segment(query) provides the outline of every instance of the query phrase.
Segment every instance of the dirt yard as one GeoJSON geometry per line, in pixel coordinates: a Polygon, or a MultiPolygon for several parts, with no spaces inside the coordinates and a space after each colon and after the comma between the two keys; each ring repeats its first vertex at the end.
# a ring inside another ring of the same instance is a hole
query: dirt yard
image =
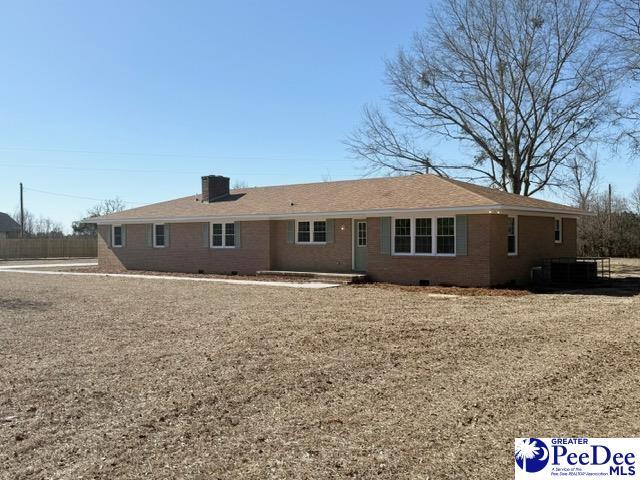
{"type": "Polygon", "coordinates": [[[345,287],[316,291],[123,278],[45,276],[0,272],[0,479],[174,479],[326,479],[333,478],[430,479],[504,479],[513,477],[513,440],[519,436],[640,436],[640,296],[554,295],[436,297],[420,291],[373,286],[345,287]]]}
{"type": "Polygon", "coordinates": [[[611,268],[612,274],[619,276],[627,276],[640,277],[640,258],[611,258],[611,268]]]}

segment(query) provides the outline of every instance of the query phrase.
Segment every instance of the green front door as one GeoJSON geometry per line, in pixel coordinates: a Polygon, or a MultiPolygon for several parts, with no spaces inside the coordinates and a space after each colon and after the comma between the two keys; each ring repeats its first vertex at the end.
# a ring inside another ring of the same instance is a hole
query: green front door
{"type": "Polygon", "coordinates": [[[367,272],[367,222],[364,220],[354,220],[354,230],[353,240],[354,244],[353,248],[354,256],[354,270],[360,272],[367,272]]]}

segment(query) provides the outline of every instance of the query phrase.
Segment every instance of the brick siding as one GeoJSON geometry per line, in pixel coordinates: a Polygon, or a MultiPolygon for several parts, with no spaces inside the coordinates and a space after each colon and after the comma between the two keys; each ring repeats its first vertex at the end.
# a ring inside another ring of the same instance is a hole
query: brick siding
{"type": "Polygon", "coordinates": [[[380,218],[368,218],[369,239],[368,244],[368,273],[373,280],[405,284],[416,284],[421,280],[428,280],[433,285],[477,286],[490,284],[489,256],[490,252],[489,237],[486,233],[490,227],[491,215],[473,215],[468,217],[468,255],[451,257],[441,256],[409,256],[380,254],[380,218]]]}
{"type": "Polygon", "coordinates": [[[350,272],[352,268],[352,249],[351,244],[352,240],[351,219],[334,219],[334,242],[322,245],[287,243],[287,221],[271,221],[271,257],[272,269],[277,270],[311,271],[322,272],[350,272]]]}
{"type": "MultiPolygon", "coordinates": [[[[324,245],[303,245],[287,243],[287,221],[263,221],[241,222],[241,247],[236,249],[213,249],[203,244],[203,223],[170,223],[169,247],[163,248],[147,247],[146,225],[127,224],[125,247],[113,249],[107,245],[110,226],[99,226],[98,253],[100,266],[112,270],[147,270],[193,272],[254,274],[258,270],[290,270],[348,272],[352,269],[352,219],[335,219],[334,242],[324,245]]],[[[511,282],[524,283],[528,281],[531,267],[545,257],[576,256],[576,220],[563,218],[563,243],[554,243],[554,219],[550,217],[518,216],[518,256],[507,256],[507,215],[468,215],[468,255],[451,257],[425,256],[399,256],[380,253],[380,218],[368,218],[368,274],[373,280],[416,285],[421,280],[429,280],[432,285],[486,286],[506,284],[511,282]]]]}
{"type": "Polygon", "coordinates": [[[518,216],[518,253],[515,257],[507,255],[507,215],[496,215],[492,217],[491,240],[491,285],[502,285],[511,283],[526,284],[530,279],[531,268],[539,263],[543,258],[570,257],[575,257],[577,253],[577,223],[575,219],[563,218],[562,224],[563,234],[562,243],[555,243],[554,238],[555,221],[553,217],[543,217],[522,215],[518,216]]]}
{"type": "Polygon", "coordinates": [[[109,248],[106,242],[110,226],[100,226],[98,244],[99,266],[113,270],[141,270],[195,273],[202,269],[205,273],[224,273],[237,272],[241,274],[253,274],[258,270],[269,269],[269,222],[265,221],[241,222],[241,247],[236,249],[216,249],[203,245],[203,223],[176,223],[170,224],[169,246],[164,248],[155,248],[147,245],[146,234],[146,226],[141,224],[130,224],[126,226],[126,246],[109,248]]]}

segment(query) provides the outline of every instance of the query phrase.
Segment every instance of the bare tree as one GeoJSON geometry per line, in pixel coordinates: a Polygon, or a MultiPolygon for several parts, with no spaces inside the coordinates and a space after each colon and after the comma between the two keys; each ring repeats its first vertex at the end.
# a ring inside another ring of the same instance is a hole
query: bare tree
{"type": "Polygon", "coordinates": [[[640,255],[640,215],[630,212],[629,199],[613,194],[611,198],[611,207],[609,203],[609,195],[607,191],[595,193],[589,201],[589,209],[594,215],[582,219],[578,224],[578,249],[581,255],[594,256],[614,256],[635,257],[640,255]]]}
{"type": "Polygon", "coordinates": [[[599,161],[597,152],[590,154],[579,152],[576,156],[568,160],[567,167],[569,174],[567,179],[564,183],[566,195],[573,204],[582,209],[587,209],[589,205],[590,200],[594,194],[598,184],[598,172],[599,161]]]}
{"type": "MultiPolygon", "coordinates": [[[[126,202],[116,196],[114,199],[110,199],[104,200],[98,204],[95,205],[88,210],[85,218],[92,218],[118,212],[126,209],[126,202]]],[[[72,223],[72,228],[75,235],[96,235],[97,231],[96,225],[97,224],[80,220],[72,223]]]]}
{"type": "Polygon", "coordinates": [[[630,203],[634,209],[635,213],[640,216],[640,184],[638,184],[631,194],[630,201],[630,203]]]}
{"type": "Polygon", "coordinates": [[[21,228],[25,236],[28,236],[32,234],[34,230],[35,217],[34,217],[33,213],[26,209],[25,208],[23,217],[21,217],[21,212],[19,207],[15,207],[13,212],[12,217],[19,225],[23,219],[24,223],[21,228]]]}
{"type": "MultiPolygon", "coordinates": [[[[41,215],[37,217],[29,210],[24,210],[24,235],[30,237],[56,237],[63,236],[62,224],[54,220],[49,217],[45,217],[41,215]]],[[[16,222],[20,223],[20,210],[17,206],[12,216],[16,222]]]]}
{"type": "MultiPolygon", "coordinates": [[[[616,48],[622,67],[628,75],[629,80],[636,83],[640,82],[640,0],[609,0],[606,31],[613,37],[616,48]]],[[[622,139],[627,140],[635,154],[640,155],[640,97],[638,89],[634,89],[631,100],[620,109],[620,118],[624,125],[622,139]]]]}
{"type": "Polygon", "coordinates": [[[48,217],[40,216],[34,221],[32,234],[35,236],[44,237],[60,237],[64,235],[62,229],[62,223],[55,221],[48,217]]]}
{"type": "Polygon", "coordinates": [[[247,181],[245,180],[235,180],[232,186],[232,189],[242,189],[249,188],[249,185],[247,181]]]}
{"type": "Polygon", "coordinates": [[[372,171],[389,171],[405,173],[433,173],[486,182],[505,191],[526,195],[534,194],[549,185],[557,185],[561,172],[580,149],[596,138],[613,116],[616,104],[613,95],[620,75],[611,66],[611,58],[603,35],[599,35],[600,0],[444,0],[434,9],[433,19],[423,33],[416,35],[412,48],[387,63],[387,78],[392,90],[386,116],[376,107],[365,107],[363,124],[346,141],[351,152],[366,161],[372,171]],[[453,140],[472,147],[474,158],[464,161],[443,161],[432,158],[423,147],[428,136],[453,140]]]}
{"type": "Polygon", "coordinates": [[[119,212],[127,208],[126,204],[123,200],[118,197],[114,197],[116,198],[104,200],[90,208],[87,212],[87,217],[96,217],[106,215],[113,213],[119,212]]]}

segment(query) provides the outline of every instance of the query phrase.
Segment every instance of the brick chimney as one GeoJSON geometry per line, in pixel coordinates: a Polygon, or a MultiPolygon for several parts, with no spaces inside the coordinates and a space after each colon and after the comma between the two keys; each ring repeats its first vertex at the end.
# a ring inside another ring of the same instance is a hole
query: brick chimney
{"type": "Polygon", "coordinates": [[[229,186],[230,178],[216,175],[202,176],[202,202],[213,202],[229,195],[229,186]]]}

